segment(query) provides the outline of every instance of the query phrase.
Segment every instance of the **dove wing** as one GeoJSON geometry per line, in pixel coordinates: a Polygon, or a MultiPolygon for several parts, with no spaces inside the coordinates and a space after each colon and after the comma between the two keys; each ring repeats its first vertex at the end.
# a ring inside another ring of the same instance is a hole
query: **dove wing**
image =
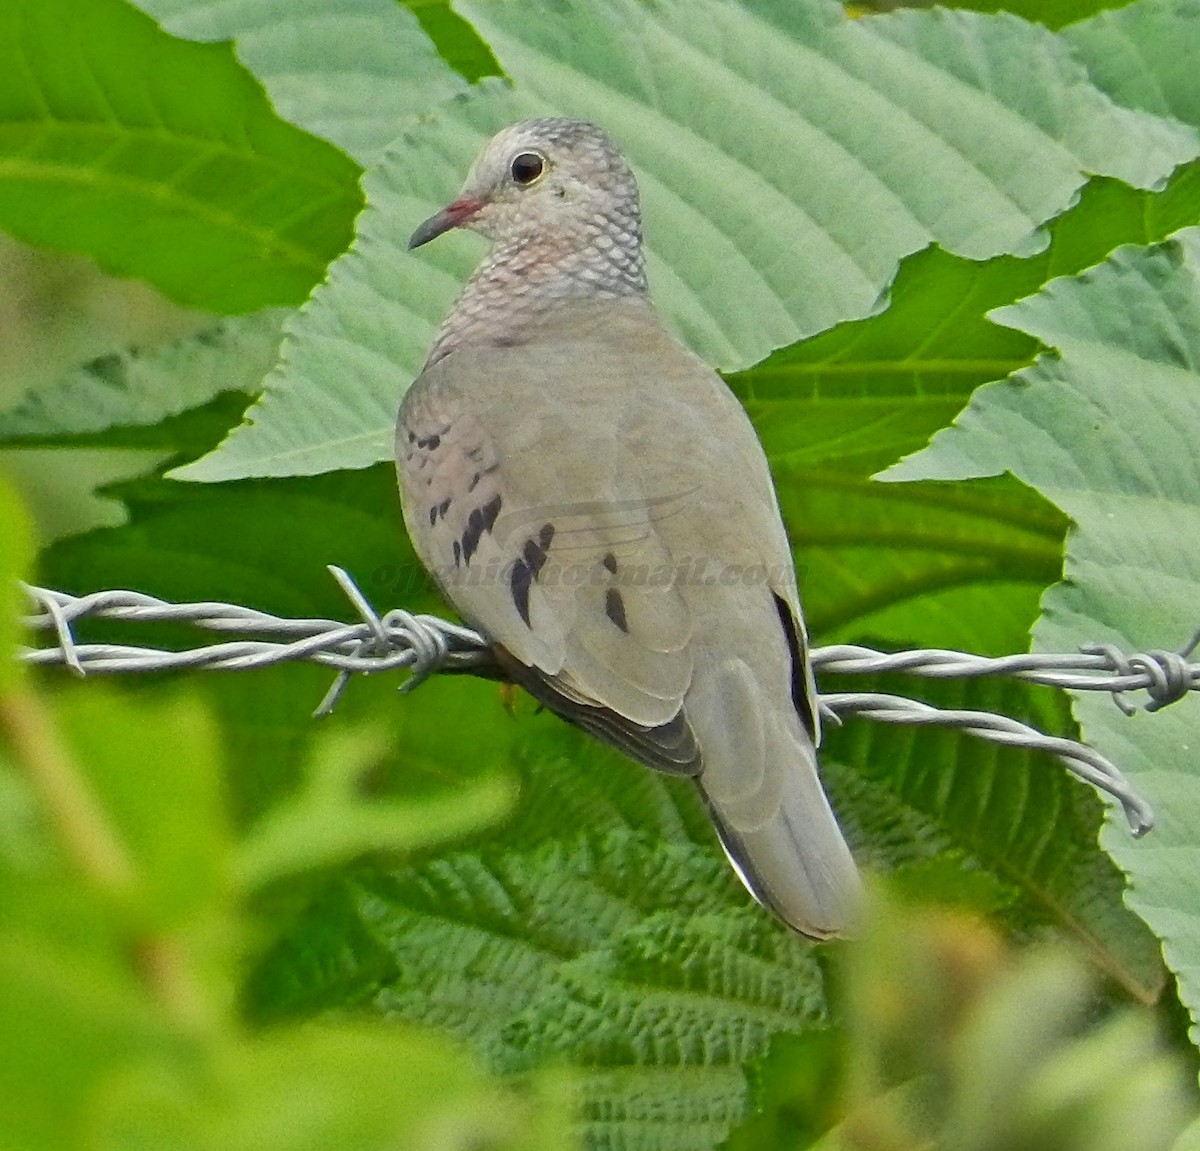
{"type": "Polygon", "coordinates": [[[683,701],[692,679],[691,623],[671,550],[664,541],[664,524],[697,510],[686,480],[649,484],[638,461],[639,445],[649,431],[650,406],[628,403],[628,367],[610,333],[573,330],[569,338],[542,327],[535,343],[461,348],[428,368],[407,393],[398,419],[396,448],[406,522],[417,552],[462,616],[496,642],[507,671],[547,705],[653,767],[687,775],[699,769],[699,751],[683,714],[683,701]],[[528,357],[536,347],[538,378],[531,376],[528,357]]]}

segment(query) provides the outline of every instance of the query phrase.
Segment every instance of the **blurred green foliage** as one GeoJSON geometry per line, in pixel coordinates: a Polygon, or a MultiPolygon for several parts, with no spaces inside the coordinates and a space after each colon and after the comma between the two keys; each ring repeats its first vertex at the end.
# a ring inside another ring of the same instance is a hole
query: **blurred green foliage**
{"type": "MultiPolygon", "coordinates": [[[[250,909],[259,884],[329,861],[331,837],[338,837],[334,858],[363,833],[361,846],[414,846],[445,835],[449,827],[421,819],[422,811],[373,807],[369,828],[346,818],[342,770],[372,753],[370,742],[349,753],[344,733],[322,749],[309,786],[328,797],[317,811],[311,790],[277,815],[298,835],[285,851],[278,846],[278,826],[240,841],[232,837],[221,793],[219,730],[195,692],[129,700],[97,686],[48,697],[11,685],[0,696],[0,795],[3,801],[0,898],[5,928],[0,944],[0,1026],[7,1054],[0,1064],[0,1146],[16,1148],[305,1148],[523,1149],[569,1147],[566,1081],[541,1072],[504,1087],[483,1073],[462,1048],[426,1029],[358,1020],[250,1031],[235,1014],[236,983],[246,947],[259,929],[250,909]]],[[[460,824],[483,816],[478,804],[455,815],[460,824]]],[[[496,812],[495,794],[480,800],[496,812]]]]}

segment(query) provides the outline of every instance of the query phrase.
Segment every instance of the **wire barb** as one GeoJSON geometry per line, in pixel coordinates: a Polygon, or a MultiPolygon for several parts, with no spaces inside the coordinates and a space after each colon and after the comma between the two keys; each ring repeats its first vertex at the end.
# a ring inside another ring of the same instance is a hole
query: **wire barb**
{"type": "MultiPolygon", "coordinates": [[[[19,657],[34,666],[65,666],[77,675],[201,669],[242,670],[304,660],[334,669],[338,674],[314,714],[327,715],[336,705],[352,676],[405,668],[411,673],[400,689],[409,692],[435,672],[495,673],[495,659],[485,638],[468,627],[398,609],[378,615],[347,572],[331,564],[329,570],[358,613],[358,623],[321,619],[286,619],[243,606],[209,602],[174,604],[137,592],[114,590],[79,596],[22,584],[36,611],[24,620],[31,629],[54,632],[56,646],[20,649],[19,657]],[[141,623],[182,622],[211,633],[240,637],[174,652],[129,645],[79,643],[72,628],[81,619],[107,619],[141,623]]],[[[1137,710],[1126,700],[1129,693],[1144,690],[1150,698],[1144,709],[1153,713],[1200,688],[1200,664],[1191,660],[1200,644],[1200,629],[1179,652],[1156,650],[1126,656],[1113,644],[1086,644],[1078,654],[1021,654],[991,658],[940,648],[887,653],[853,645],[835,645],[811,650],[813,670],[849,675],[901,672],[937,679],[1005,676],[1071,690],[1107,690],[1127,716],[1137,710]]],[[[903,697],[872,692],[822,694],[818,701],[823,716],[837,723],[856,715],[880,722],[953,727],[999,744],[1047,752],[1058,757],[1073,774],[1117,799],[1134,834],[1141,836],[1153,826],[1153,812],[1113,764],[1093,749],[1075,741],[1048,736],[1011,718],[986,712],[941,709],[903,697]]]]}

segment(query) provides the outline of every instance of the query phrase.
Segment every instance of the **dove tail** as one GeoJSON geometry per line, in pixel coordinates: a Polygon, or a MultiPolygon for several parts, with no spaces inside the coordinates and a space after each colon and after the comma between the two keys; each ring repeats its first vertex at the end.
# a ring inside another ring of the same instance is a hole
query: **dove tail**
{"type": "Polygon", "coordinates": [[[794,760],[787,768],[782,803],[776,812],[757,828],[736,827],[706,792],[702,775],[697,781],[729,862],[751,895],[797,932],[819,940],[847,933],[852,928],[862,896],[861,879],[817,776],[814,758],[794,760]]]}
{"type": "Polygon", "coordinates": [[[751,684],[738,661],[732,661],[709,681],[726,712],[699,732],[704,765],[696,780],[729,860],[751,895],[796,931],[819,940],[851,931],[863,895],[859,874],[819,779],[815,748],[794,710],[765,711],[750,693],[751,684]]]}

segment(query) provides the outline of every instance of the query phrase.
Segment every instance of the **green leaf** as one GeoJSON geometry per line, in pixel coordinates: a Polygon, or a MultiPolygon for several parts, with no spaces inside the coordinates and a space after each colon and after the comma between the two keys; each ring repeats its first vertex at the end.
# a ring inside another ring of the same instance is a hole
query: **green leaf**
{"type": "Polygon", "coordinates": [[[38,540],[43,545],[102,526],[114,526],[124,522],[127,514],[120,502],[100,490],[111,484],[142,475],[162,462],[166,454],[160,451],[122,450],[13,448],[0,450],[0,469],[22,494],[33,519],[38,540]]]}
{"type": "Polygon", "coordinates": [[[229,848],[220,784],[220,753],[216,727],[196,700],[183,698],[133,704],[96,684],[72,691],[59,709],[58,720],[90,785],[131,856],[136,878],[135,897],[143,929],[171,929],[192,921],[216,907],[228,882],[229,848]]]}
{"type": "MultiPolygon", "coordinates": [[[[7,1147],[66,1151],[79,1146],[79,1135],[94,1101],[96,1088],[122,1067],[170,1049],[175,1041],[168,1022],[156,1016],[130,978],[111,936],[111,924],[95,914],[95,904],[78,898],[71,903],[60,899],[54,910],[77,916],[76,922],[95,929],[96,935],[82,937],[72,949],[53,945],[49,939],[9,926],[0,942],[0,1025],[6,1038],[6,1055],[0,1063],[0,1129],[7,1147]]],[[[4,895],[29,901],[44,893],[26,885],[16,890],[2,877],[4,895]]]]}
{"type": "Polygon", "coordinates": [[[1032,21],[1037,21],[1051,28],[1058,28],[1092,16],[1103,9],[1116,8],[1129,3],[1129,0],[948,0],[944,7],[967,9],[978,12],[1008,12],[1032,21]]]}
{"type": "Polygon", "coordinates": [[[205,978],[195,980],[190,941],[219,933],[226,858],[212,729],[194,700],[181,697],[136,705],[94,684],[59,694],[53,710],[30,692],[19,702],[27,721],[0,732],[0,768],[6,751],[30,767],[38,833],[24,857],[0,856],[0,900],[6,927],[0,947],[0,1025],[6,1037],[6,1057],[0,1064],[0,1132],[12,1147],[66,1148],[79,1147],[106,1083],[148,1060],[192,1062],[195,1031],[180,1024],[207,1017],[207,995],[226,995],[235,956],[204,955],[205,978]]]}
{"type": "Polygon", "coordinates": [[[468,81],[474,82],[487,76],[501,75],[500,67],[491,51],[471,25],[454,11],[449,0],[403,0],[404,4],[418,17],[423,28],[436,45],[439,53],[446,62],[468,81]]]}
{"type": "Polygon", "coordinates": [[[122,0],[16,0],[0,8],[0,69],[8,78],[0,104],[0,226],[26,242],[89,254],[111,273],[148,279],[178,302],[231,312],[300,301],[322,277],[327,262],[346,248],[359,204],[356,166],[339,152],[278,119],[255,82],[235,63],[227,46],[191,44],[171,38],[122,0]]]}
{"type": "Polygon", "coordinates": [[[14,659],[15,648],[26,637],[18,619],[29,607],[16,581],[32,577],[33,549],[32,527],[25,510],[12,487],[0,475],[0,694],[14,682],[20,670],[14,659]]]}
{"type": "Polygon", "coordinates": [[[1192,1122],[1180,1136],[1176,1143],[1172,1147],[1172,1151],[1196,1151],[1200,1146],[1200,1117],[1192,1122]]]}
{"type": "Polygon", "coordinates": [[[102,1151],[121,1151],[133,1147],[194,1147],[201,1151],[252,1151],[267,1144],[279,1151],[385,1151],[400,1147],[414,1151],[469,1151],[484,1147],[498,1151],[558,1151],[572,1146],[564,1090],[547,1076],[534,1081],[526,1094],[503,1089],[475,1068],[460,1049],[444,1039],[415,1028],[327,1024],[321,1027],[277,1031],[211,1051],[201,1077],[183,1066],[142,1068],[128,1072],[97,1100],[95,1143],[102,1151]]]}
{"type": "Polygon", "coordinates": [[[399,852],[427,848],[476,832],[503,816],[514,799],[512,784],[496,775],[472,782],[463,781],[434,797],[407,801],[366,798],[358,792],[365,774],[383,759],[391,738],[381,729],[366,729],[330,734],[316,746],[307,778],[299,791],[274,808],[252,829],[239,847],[235,867],[237,884],[249,891],[300,870],[341,864],[372,851],[399,852]]]}
{"type": "Polygon", "coordinates": [[[32,440],[40,444],[96,434],[115,427],[148,426],[208,402],[225,391],[257,392],[262,379],[276,361],[285,312],[274,310],[245,317],[227,318],[201,332],[148,351],[136,347],[95,359],[47,388],[32,393],[17,407],[0,414],[0,440],[32,440]]]}
{"type": "MultiPolygon", "coordinates": [[[[254,481],[207,489],[155,479],[133,482],[115,490],[129,508],[132,522],[128,529],[101,530],[48,551],[44,559],[47,577],[64,590],[90,591],[98,580],[108,586],[126,586],[176,600],[227,600],[295,616],[351,617],[352,609],[325,566],[336,562],[352,574],[369,597],[403,594],[416,611],[438,602],[403,534],[392,468],[382,468],[292,481],[254,481]]],[[[195,636],[176,628],[174,636],[195,636]]]]}
{"type": "Polygon", "coordinates": [[[1063,36],[1075,55],[1086,64],[1091,81],[1120,104],[1166,118],[1171,117],[1200,129],[1200,95],[1196,91],[1193,51],[1190,40],[1200,13],[1198,0],[1142,0],[1115,11],[1107,11],[1064,30],[1063,36]]]}
{"type": "Polygon", "coordinates": [[[979,920],[899,902],[877,888],[862,944],[847,952],[839,980],[848,1027],[839,1096],[845,1121],[815,1145],[825,1151],[851,1151],[867,1147],[943,1147],[963,1151],[990,1151],[1015,1147],[1077,1151],[1165,1151],[1195,1111],[1195,1089],[1187,1083],[1187,1061],[1164,1045],[1148,1012],[1125,1006],[1115,1010],[1098,996],[1095,976],[1068,949],[1054,943],[1014,954],[979,920]]]}
{"type": "Polygon", "coordinates": [[[762,0],[751,7],[673,0],[650,8],[630,0],[573,8],[535,0],[460,6],[496,52],[515,88],[486,83],[407,133],[365,184],[369,204],[353,251],[337,263],[296,322],[281,368],[268,379],[264,399],[218,452],[176,474],[195,481],[315,472],[388,458],[398,395],[419,368],[432,334],[481,250],[471,237],[450,237],[415,258],[404,247],[413,225],[452,198],[480,144],[503,123],[548,111],[586,115],[610,128],[638,171],[644,198],[651,281],[662,309],[686,341],[712,362],[735,369],[839,321],[871,314],[902,257],[935,242],[967,258],[1033,253],[1045,244],[1044,223],[1070,206],[1090,173],[1107,173],[1141,188],[1157,185],[1200,147],[1191,129],[1114,105],[1094,87],[1054,35],[1011,18],[922,11],[850,22],[824,0],[762,0]]]}
{"type": "MultiPolygon", "coordinates": [[[[940,434],[925,451],[897,465],[884,478],[962,477],[1008,470],[1034,485],[1072,517],[1078,527],[1068,540],[1067,582],[1048,592],[1036,637],[1040,650],[1067,651],[1083,642],[1112,641],[1128,652],[1178,647],[1195,628],[1200,560],[1200,486],[1194,465],[1195,428],[1200,427],[1200,310],[1200,232],[1189,228],[1172,241],[1146,249],[1122,249],[1097,268],[1074,279],[1055,281],[1036,297],[995,313],[995,320],[1026,332],[1053,350],[1012,380],[982,388],[954,428],[940,434]]],[[[1161,715],[1126,718],[1106,699],[1078,696],[1075,706],[1085,737],[1124,769],[1159,812],[1159,826],[1144,841],[1131,841],[1117,818],[1106,827],[1101,841],[1130,879],[1127,901],[1163,941],[1165,960],[1179,978],[1180,995],[1196,1022],[1200,1017],[1200,927],[1199,852],[1190,828],[1200,798],[1195,769],[1197,700],[1186,699],[1161,715]]]]}
{"type": "Polygon", "coordinates": [[[606,836],[479,855],[456,855],[399,872],[366,874],[331,891],[320,905],[319,918],[282,942],[257,971],[249,992],[256,1011],[272,1017],[358,999],[392,1017],[432,1022],[464,1038],[495,1067],[513,1070],[549,1060],[578,1067],[578,1099],[587,1146],[712,1147],[745,1111],[747,1093],[740,1063],[764,1052],[772,1034],[820,1025],[823,1018],[822,980],[810,948],[746,907],[730,883],[713,884],[725,865],[714,853],[683,842],[652,845],[630,831],[612,831],[606,836]]]}
{"type": "Polygon", "coordinates": [[[817,642],[841,642],[864,634],[894,642],[918,642],[1000,654],[1025,637],[1041,590],[1061,572],[1062,520],[1042,500],[1011,483],[999,482],[977,493],[964,487],[917,486],[893,496],[866,477],[833,469],[796,469],[776,465],[780,502],[795,550],[807,617],[817,642]]]}
{"type": "Polygon", "coordinates": [[[239,61],[262,83],[280,117],[333,143],[366,167],[377,162],[387,144],[405,127],[415,122],[429,106],[466,91],[465,81],[443,62],[413,13],[391,0],[137,0],[136,5],[152,16],[172,35],[200,41],[233,40],[239,61]]]}
{"type": "MultiPolygon", "coordinates": [[[[1000,747],[953,730],[919,727],[892,727],[859,720],[828,732],[823,746],[826,786],[862,861],[888,867],[906,866],[958,852],[967,870],[983,870],[1022,897],[1005,910],[1004,919],[1021,928],[1048,922],[1076,938],[1100,967],[1143,1002],[1154,1002],[1165,982],[1156,939],[1121,903],[1123,876],[1095,846],[1103,806],[1095,792],[1069,777],[1063,765],[1049,756],[1000,747]]],[[[992,712],[1012,717],[1054,734],[1073,734],[1062,695],[1006,681],[920,682],[907,678],[884,684],[860,676],[822,682],[822,690],[887,691],[919,698],[942,708],[992,712]]],[[[986,889],[950,891],[950,896],[988,895],[986,889]]]]}
{"type": "Polygon", "coordinates": [[[1179,168],[1163,191],[1149,193],[1112,180],[1096,178],[1083,190],[1079,203],[1048,226],[1049,243],[1044,251],[1029,258],[1002,257],[982,262],[964,259],[935,247],[905,259],[889,291],[886,309],[865,319],[850,321],[772,354],[761,363],[731,377],[732,386],[747,403],[793,401],[798,425],[812,425],[803,436],[779,437],[781,449],[798,461],[854,463],[870,471],[870,461],[914,451],[976,387],[1028,365],[1036,351],[1036,340],[990,321],[989,310],[1033,293],[1050,277],[1076,273],[1098,262],[1122,243],[1158,241],[1185,225],[1200,222],[1200,161],[1179,168]]]}

